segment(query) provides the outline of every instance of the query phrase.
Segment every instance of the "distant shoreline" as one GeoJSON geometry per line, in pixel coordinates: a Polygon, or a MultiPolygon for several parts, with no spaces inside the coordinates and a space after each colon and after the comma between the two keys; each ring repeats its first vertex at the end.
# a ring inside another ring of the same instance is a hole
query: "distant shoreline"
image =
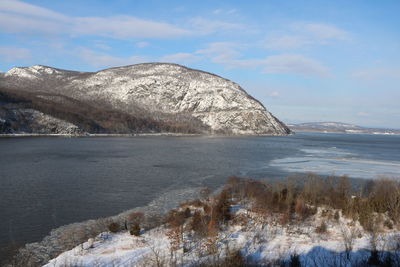
{"type": "Polygon", "coordinates": [[[334,133],[355,134],[360,134],[383,135],[400,135],[400,129],[392,128],[367,127],[365,127],[351,124],[339,122],[310,122],[308,123],[292,124],[288,124],[288,127],[292,130],[296,132],[302,132],[325,133],[334,133]]]}
{"type": "Polygon", "coordinates": [[[388,136],[396,135],[400,135],[400,131],[399,133],[389,132],[355,132],[331,131],[322,131],[314,130],[316,131],[308,130],[300,130],[292,129],[294,133],[313,133],[332,134],[348,134],[357,135],[361,134],[374,135],[390,135],[388,136]]]}

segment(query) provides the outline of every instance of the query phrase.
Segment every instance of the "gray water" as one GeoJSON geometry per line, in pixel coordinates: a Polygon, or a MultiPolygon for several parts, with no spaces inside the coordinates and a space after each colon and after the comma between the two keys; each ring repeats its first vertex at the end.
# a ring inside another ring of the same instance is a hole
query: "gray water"
{"type": "Polygon", "coordinates": [[[376,178],[382,176],[396,178],[400,177],[400,136],[329,134],[314,134],[309,133],[283,137],[147,137],[63,138],[45,137],[23,138],[0,138],[0,250],[13,243],[17,244],[41,240],[51,229],[73,222],[113,215],[132,208],[145,205],[154,199],[170,191],[198,187],[209,187],[214,189],[225,183],[227,177],[234,175],[260,179],[267,178],[281,179],[295,173],[315,172],[321,174],[346,174],[358,178],[376,178]]]}

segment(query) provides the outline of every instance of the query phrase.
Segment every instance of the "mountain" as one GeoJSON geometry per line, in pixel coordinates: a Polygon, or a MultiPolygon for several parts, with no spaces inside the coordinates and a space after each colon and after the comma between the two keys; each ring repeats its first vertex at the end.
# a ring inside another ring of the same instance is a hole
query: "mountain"
{"type": "Polygon", "coordinates": [[[337,133],[351,133],[358,134],[362,133],[367,134],[400,134],[400,130],[393,129],[375,128],[371,128],[363,127],[351,124],[344,123],[338,122],[308,122],[310,123],[291,124],[287,125],[294,131],[301,132],[314,132],[337,133]]]}
{"type": "Polygon", "coordinates": [[[85,133],[150,133],[162,132],[249,135],[283,135],[291,133],[289,128],[266,110],[262,104],[244,91],[240,86],[233,82],[213,74],[174,64],[160,63],[147,63],[107,69],[96,72],[81,72],[64,70],[38,65],[30,67],[17,67],[0,75],[0,133],[69,133],[78,134],[85,133]]]}

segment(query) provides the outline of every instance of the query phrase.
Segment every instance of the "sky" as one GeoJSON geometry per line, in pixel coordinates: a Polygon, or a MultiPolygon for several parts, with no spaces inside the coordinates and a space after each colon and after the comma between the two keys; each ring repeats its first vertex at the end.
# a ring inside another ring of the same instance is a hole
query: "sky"
{"type": "Polygon", "coordinates": [[[206,0],[200,1],[177,1],[79,0],[60,1],[48,0],[24,1],[0,0],[0,71],[5,72],[16,66],[45,65],[65,69],[84,71],[95,71],[111,67],[147,62],[171,62],[214,73],[238,83],[250,94],[261,101],[269,111],[286,123],[325,121],[345,122],[370,127],[400,128],[400,0],[328,1],[301,0],[285,1],[279,0],[241,1],[206,0]]]}

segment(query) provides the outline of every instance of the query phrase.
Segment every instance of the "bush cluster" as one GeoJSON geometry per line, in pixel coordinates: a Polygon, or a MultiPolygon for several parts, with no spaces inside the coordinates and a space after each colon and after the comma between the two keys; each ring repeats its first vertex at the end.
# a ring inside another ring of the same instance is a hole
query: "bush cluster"
{"type": "MultiPolygon", "coordinates": [[[[308,177],[287,179],[287,181],[270,183],[249,179],[245,179],[237,177],[230,177],[224,191],[230,195],[232,200],[245,205],[252,210],[263,215],[280,214],[281,219],[281,223],[285,224],[295,220],[304,220],[316,213],[316,207],[323,206],[327,206],[337,210],[341,210],[343,215],[356,220],[359,220],[362,226],[367,229],[373,223],[374,214],[386,214],[390,219],[381,223],[388,228],[393,228],[393,223],[396,224],[400,221],[400,183],[394,180],[382,179],[367,182],[361,187],[353,188],[349,178],[345,176],[338,177],[334,176],[323,178],[309,173],[308,177]]],[[[339,212],[337,211],[332,215],[335,220],[339,220],[339,212]]]]}

